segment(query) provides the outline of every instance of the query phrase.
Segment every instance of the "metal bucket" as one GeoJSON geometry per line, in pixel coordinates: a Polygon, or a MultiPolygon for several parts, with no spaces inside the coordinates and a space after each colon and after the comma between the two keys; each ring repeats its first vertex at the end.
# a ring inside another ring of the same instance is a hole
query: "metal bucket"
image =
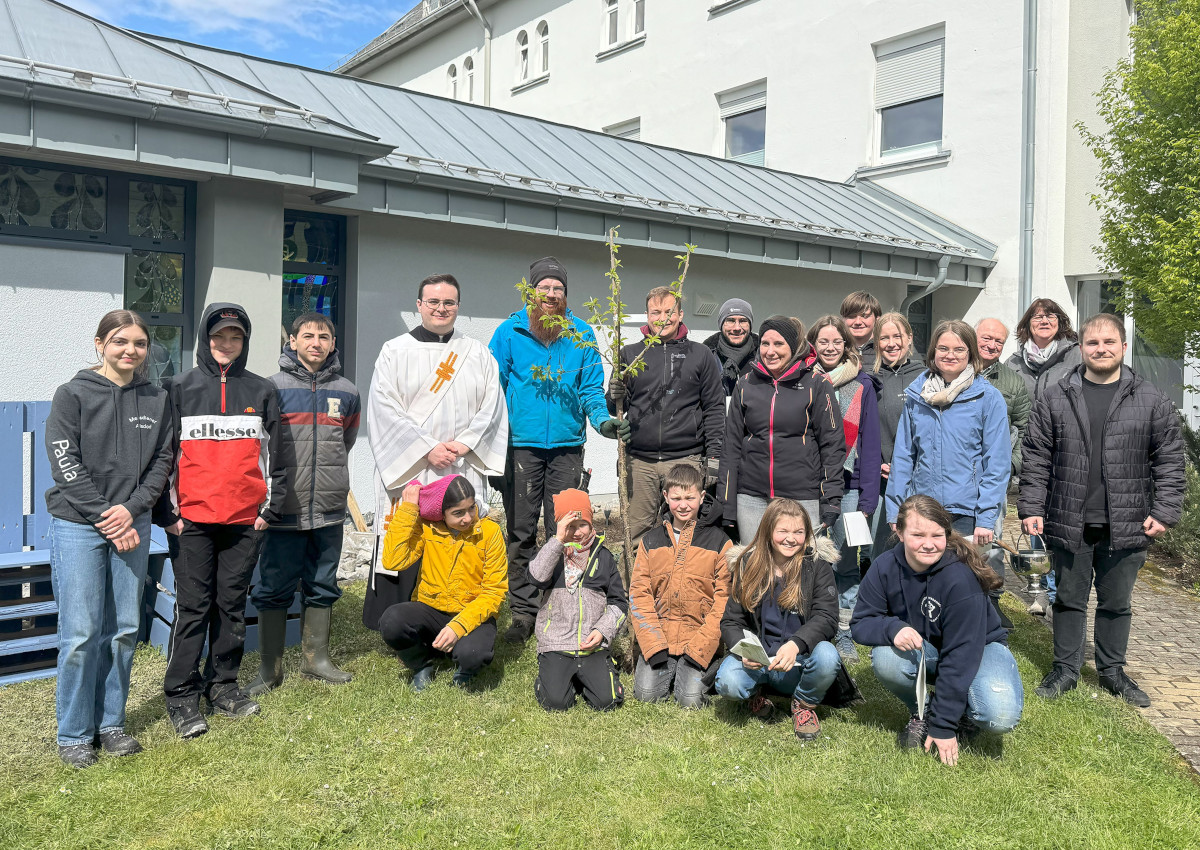
{"type": "Polygon", "coordinates": [[[1041,578],[1052,570],[1052,557],[1040,535],[1028,536],[1022,533],[1015,541],[1014,552],[1007,553],[1011,570],[1027,580],[1026,592],[1030,594],[1042,593],[1041,578]],[[1027,541],[1027,546],[1020,545],[1023,539],[1027,541]]]}

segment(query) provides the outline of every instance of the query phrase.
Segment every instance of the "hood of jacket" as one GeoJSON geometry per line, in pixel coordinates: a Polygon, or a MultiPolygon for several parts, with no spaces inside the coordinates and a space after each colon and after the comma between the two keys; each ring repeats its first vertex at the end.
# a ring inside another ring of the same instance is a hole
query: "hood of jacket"
{"type": "Polygon", "coordinates": [[[341,365],[338,349],[333,349],[320,369],[313,375],[299,359],[296,351],[286,344],[280,354],[278,362],[280,370],[288,373],[306,381],[314,377],[318,383],[325,383],[341,373],[341,365]]]}
{"type": "Polygon", "coordinates": [[[225,372],[227,376],[239,375],[245,371],[249,353],[252,326],[247,313],[240,305],[227,302],[216,302],[206,307],[201,318],[196,348],[196,366],[211,375],[219,376],[221,371],[210,351],[209,343],[210,329],[220,319],[231,313],[245,326],[245,336],[242,352],[225,372]]]}

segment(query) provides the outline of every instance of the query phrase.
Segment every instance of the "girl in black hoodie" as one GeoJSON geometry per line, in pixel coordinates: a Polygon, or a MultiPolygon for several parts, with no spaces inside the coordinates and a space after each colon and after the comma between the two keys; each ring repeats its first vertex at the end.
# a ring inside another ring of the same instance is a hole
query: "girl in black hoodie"
{"type": "Polygon", "coordinates": [[[1001,581],[969,542],[952,530],[952,516],[933,498],[914,494],[900,505],[895,528],[901,543],[874,561],[862,582],[851,625],[854,641],[872,647],[872,666],[879,681],[906,704],[912,717],[899,738],[902,748],[935,747],[943,764],[957,764],[959,737],[970,735],[980,727],[999,734],[1013,730],[1023,709],[1023,687],[997,611],[986,594],[1001,581]],[[924,656],[927,682],[937,686],[927,708],[919,705],[916,689],[921,652],[924,656]]]}
{"type": "Polygon", "coordinates": [[[79,372],[55,392],[46,428],[46,443],[54,484],[45,494],[50,515],[51,580],[58,609],[59,652],[57,662],[56,703],[58,754],[69,766],[87,767],[97,762],[96,746],[117,757],[141,751],[139,743],[124,732],[125,711],[149,553],[151,509],[163,489],[173,462],[173,422],[167,393],[146,381],[146,359],[151,339],[145,322],[133,312],[118,309],[103,316],[94,338],[99,365],[79,372]]]}

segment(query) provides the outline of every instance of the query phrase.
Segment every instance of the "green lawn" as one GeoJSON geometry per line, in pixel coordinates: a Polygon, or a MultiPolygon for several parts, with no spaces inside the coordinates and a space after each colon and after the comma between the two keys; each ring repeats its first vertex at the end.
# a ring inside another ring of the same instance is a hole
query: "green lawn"
{"type": "MultiPolygon", "coordinates": [[[[425,694],[415,694],[375,636],[360,627],[361,584],[338,605],[335,636],[339,661],[355,673],[354,683],[337,689],[290,676],[284,687],[262,699],[262,716],[239,721],[216,719],[209,734],[190,743],[176,740],[166,719],[160,687],[165,660],[150,648],[137,653],[128,729],[146,745],[146,753],[76,772],[59,765],[54,748],[53,679],[0,689],[0,848],[187,848],[300,847],[793,848],[1200,847],[1200,788],[1168,743],[1134,712],[1089,684],[1051,704],[1031,696],[1049,653],[1049,633],[1010,604],[1007,611],[1019,623],[1013,641],[1028,693],[1024,722],[999,746],[979,744],[952,770],[928,756],[897,751],[894,734],[906,719],[903,708],[876,683],[865,661],[855,672],[867,704],[824,715],[823,739],[801,747],[785,721],[767,726],[725,703],[694,713],[630,701],[618,712],[601,715],[581,706],[562,716],[540,710],[531,693],[537,663],[532,643],[520,656],[505,647],[475,693],[456,691],[444,673],[425,694]]],[[[248,655],[243,678],[249,679],[258,659],[248,655]]]]}

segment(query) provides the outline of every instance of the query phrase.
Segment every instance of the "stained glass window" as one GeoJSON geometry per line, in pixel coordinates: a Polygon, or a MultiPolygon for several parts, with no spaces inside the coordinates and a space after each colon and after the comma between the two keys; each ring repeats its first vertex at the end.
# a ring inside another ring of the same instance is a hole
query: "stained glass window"
{"type": "Polygon", "coordinates": [[[131,235],[160,239],[175,240],[186,238],[185,215],[186,186],[132,179],[129,184],[129,228],[131,235]]]}
{"type": "Polygon", "coordinates": [[[101,175],[60,169],[0,162],[0,224],[74,231],[105,232],[107,220],[107,178],[101,175]]]}
{"type": "Polygon", "coordinates": [[[148,313],[179,313],[183,311],[184,258],[182,254],[134,249],[127,257],[125,280],[125,305],[127,309],[148,313]]]}

